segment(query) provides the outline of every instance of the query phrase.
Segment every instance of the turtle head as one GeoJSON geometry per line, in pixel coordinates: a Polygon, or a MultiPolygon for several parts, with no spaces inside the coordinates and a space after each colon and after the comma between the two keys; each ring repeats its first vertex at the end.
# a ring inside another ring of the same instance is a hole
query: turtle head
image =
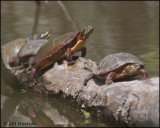
{"type": "Polygon", "coordinates": [[[78,35],[77,40],[75,43],[77,43],[72,47],[71,52],[73,53],[79,51],[80,51],[85,47],[86,41],[86,40],[90,35],[93,31],[93,27],[91,26],[90,26],[83,28],[80,32],[76,33],[78,34],[77,37],[78,35]]]}
{"type": "MultiPolygon", "coordinates": [[[[51,36],[51,35],[50,31],[46,31],[48,32],[43,33],[39,35],[38,35],[36,39],[43,39],[48,40],[51,36]]],[[[28,35],[25,39],[25,42],[30,42],[28,41],[34,40],[35,36],[34,38],[31,34],[29,37],[28,35]]]]}
{"type": "Polygon", "coordinates": [[[137,73],[140,69],[141,68],[140,64],[131,64],[127,66],[125,70],[128,75],[133,75],[137,73]]]}
{"type": "MultiPolygon", "coordinates": [[[[43,39],[48,40],[51,36],[51,35],[50,31],[47,31],[47,32],[40,34],[35,38],[37,39],[40,40],[38,39],[43,39]]],[[[31,40],[30,38],[29,42],[31,40]]],[[[28,37],[27,36],[27,38],[28,38],[28,37]]],[[[32,39],[33,41],[33,38],[32,39]]]]}
{"type": "Polygon", "coordinates": [[[48,31],[40,35],[40,39],[44,39],[48,40],[50,37],[51,36],[50,31],[48,31]]]}
{"type": "Polygon", "coordinates": [[[89,26],[84,28],[81,30],[81,33],[85,39],[87,39],[93,31],[94,30],[93,26],[89,26]]]}

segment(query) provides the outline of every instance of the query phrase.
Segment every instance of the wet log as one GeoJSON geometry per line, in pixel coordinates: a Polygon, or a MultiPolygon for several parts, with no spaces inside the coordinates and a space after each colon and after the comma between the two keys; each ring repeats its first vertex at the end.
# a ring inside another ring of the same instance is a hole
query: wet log
{"type": "MultiPolygon", "coordinates": [[[[43,93],[47,95],[57,95],[62,94],[66,97],[70,97],[76,101],[80,106],[80,107],[84,108],[91,113],[94,117],[99,119],[106,120],[106,122],[111,121],[120,123],[124,124],[128,126],[150,126],[159,127],[159,77],[149,78],[143,81],[136,79],[137,80],[116,82],[109,86],[103,84],[105,83],[101,83],[96,79],[91,79],[87,84],[87,86],[83,86],[83,82],[86,77],[90,72],[84,68],[85,66],[85,62],[90,60],[79,57],[81,58],[77,59],[75,64],[71,66],[68,66],[66,60],[61,64],[55,63],[53,67],[44,73],[37,81],[37,85],[29,90],[39,93],[43,93]]],[[[17,79],[22,85],[26,85],[26,74],[22,72],[18,72],[14,70],[10,67],[8,69],[7,60],[5,61],[3,56],[3,60],[6,68],[13,74],[14,74],[17,79]]],[[[2,57],[4,51],[2,47],[2,57]]]]}

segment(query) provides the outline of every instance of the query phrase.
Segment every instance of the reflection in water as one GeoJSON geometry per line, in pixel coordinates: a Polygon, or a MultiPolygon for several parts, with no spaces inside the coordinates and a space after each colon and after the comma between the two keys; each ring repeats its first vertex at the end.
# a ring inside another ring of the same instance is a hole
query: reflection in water
{"type": "MultiPolygon", "coordinates": [[[[36,7],[35,14],[34,23],[32,33],[32,37],[35,33],[36,35],[36,32],[38,24],[40,12],[40,8],[41,8],[40,4],[37,5],[39,6],[36,7]]],[[[39,3],[40,2],[39,0],[38,4],[39,3]]]]}
{"type": "Polygon", "coordinates": [[[79,29],[77,25],[70,15],[67,9],[64,5],[62,1],[57,1],[60,6],[64,12],[67,18],[71,23],[72,24],[74,29],[78,31],[79,31],[79,29]]]}
{"type": "MultiPolygon", "coordinates": [[[[84,126],[87,124],[84,124],[85,120],[84,116],[79,112],[79,109],[76,109],[76,105],[73,106],[73,102],[72,105],[68,104],[70,102],[63,102],[66,100],[62,98],[64,97],[53,97],[45,98],[42,96],[38,95],[38,96],[32,92],[28,92],[27,94],[23,94],[17,91],[13,91],[15,92],[7,96],[2,107],[2,122],[8,122],[7,125],[12,127],[15,126],[37,126],[42,127],[46,126],[50,127],[57,126],[66,126],[64,127],[73,126],[84,126]],[[15,123],[10,123],[10,122],[14,122],[15,123]]],[[[100,126],[97,123],[97,125],[93,124],[96,126],[100,126]]],[[[5,96],[2,94],[3,99],[5,96]]],[[[2,126],[4,126],[4,123],[2,123],[2,126]]]]}
{"type": "MultiPolygon", "coordinates": [[[[34,33],[42,33],[51,29],[53,37],[56,37],[70,31],[77,31],[77,28],[82,28],[85,26],[91,25],[95,28],[93,33],[87,43],[87,54],[86,58],[89,58],[93,60],[98,61],[108,54],[119,52],[129,52],[141,58],[145,64],[145,65],[150,77],[159,75],[159,50],[158,46],[159,38],[159,1],[122,1],[118,2],[112,1],[62,1],[67,10],[72,20],[68,20],[64,11],[59,5],[57,1],[50,1],[45,5],[43,1],[38,8],[35,1],[1,1],[2,5],[1,40],[2,45],[10,41],[20,38],[24,38],[34,33]]],[[[11,86],[16,85],[15,80],[8,76],[5,70],[1,70],[2,78],[1,77],[3,87],[1,92],[3,101],[3,105],[1,106],[2,114],[2,121],[13,121],[17,120],[22,122],[27,121],[36,125],[43,126],[45,125],[50,126],[103,126],[96,121],[92,121],[86,125],[84,124],[85,120],[81,113],[74,108],[76,107],[71,107],[69,102],[64,103],[66,100],[54,98],[52,97],[48,99],[44,97],[38,97],[31,94],[22,94],[18,91],[12,91],[5,90],[7,85],[11,86]],[[4,76],[6,76],[8,82],[4,82],[4,76]]]]}
{"type": "MultiPolygon", "coordinates": [[[[19,122],[24,123],[28,123],[37,126],[42,126],[40,127],[47,126],[68,126],[70,125],[70,121],[63,115],[59,114],[58,109],[53,106],[51,107],[48,101],[46,101],[47,99],[33,95],[33,93],[31,94],[23,94],[15,91],[15,92],[10,95],[8,95],[6,100],[5,101],[2,108],[2,122],[8,122],[8,126],[9,124],[9,122],[17,122],[15,123],[10,124],[10,126],[21,126],[21,124],[19,124],[19,122]],[[12,117],[22,117],[28,121],[14,118],[12,117]],[[30,120],[27,119],[29,118],[30,120]]],[[[2,97],[6,97],[4,96],[2,95],[2,97]]],[[[55,103],[57,104],[56,101],[55,103]]],[[[62,103],[61,105],[63,105],[62,103]]]]}

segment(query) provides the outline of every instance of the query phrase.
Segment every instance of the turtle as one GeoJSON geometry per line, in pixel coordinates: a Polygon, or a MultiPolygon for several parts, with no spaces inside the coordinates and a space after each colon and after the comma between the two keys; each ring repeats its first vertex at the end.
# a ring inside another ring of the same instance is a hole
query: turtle
{"type": "Polygon", "coordinates": [[[84,86],[86,86],[88,81],[94,77],[97,77],[101,79],[105,80],[105,84],[109,85],[113,83],[113,81],[117,81],[118,80],[135,76],[140,75],[144,76],[143,77],[142,79],[146,79],[148,77],[148,73],[147,72],[144,68],[144,64],[139,58],[134,55],[129,53],[122,52],[120,53],[116,53],[105,56],[101,61],[98,62],[96,66],[94,64],[94,69],[91,64],[86,64],[85,67],[86,68],[93,72],[89,74],[84,80],[84,86]]]}
{"type": "Polygon", "coordinates": [[[9,65],[9,62],[10,58],[14,57],[12,56],[17,56],[17,54],[22,46],[25,44],[25,39],[23,38],[19,38],[21,39],[17,39],[4,44],[1,48],[3,62],[6,68],[8,69],[12,69],[11,65],[9,65]]]}
{"type": "Polygon", "coordinates": [[[81,31],[77,32],[72,32],[66,33],[58,37],[53,40],[51,40],[46,43],[39,49],[37,53],[34,57],[33,61],[31,63],[32,69],[30,75],[30,81],[36,80],[34,78],[34,76],[38,70],[41,70],[56,62],[61,59],[65,58],[66,57],[68,65],[70,65],[74,64],[74,61],[72,59],[72,54],[76,52],[81,51],[81,56],[85,57],[86,53],[86,46],[85,48],[86,40],[90,35],[93,31],[93,26],[88,26],[84,28],[81,31]]]}
{"type": "Polygon", "coordinates": [[[25,62],[29,63],[30,61],[28,60],[32,58],[31,57],[35,55],[41,46],[48,42],[49,37],[50,39],[50,35],[49,31],[48,31],[44,33],[36,36],[36,37],[33,38],[33,36],[29,36],[25,39],[25,43],[19,50],[16,56],[11,57],[9,60],[9,62],[8,62],[11,67],[15,66],[19,66],[22,63],[27,63],[25,62]]]}

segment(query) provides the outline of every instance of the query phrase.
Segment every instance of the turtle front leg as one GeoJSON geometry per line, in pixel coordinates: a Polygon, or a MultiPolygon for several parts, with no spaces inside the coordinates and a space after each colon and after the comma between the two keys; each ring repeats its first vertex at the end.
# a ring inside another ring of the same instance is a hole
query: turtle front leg
{"type": "Polygon", "coordinates": [[[36,68],[32,67],[31,73],[30,76],[30,80],[34,80],[34,76],[36,73],[36,68]]]}
{"type": "Polygon", "coordinates": [[[34,67],[33,66],[30,74],[29,84],[28,87],[32,87],[35,86],[36,81],[34,76],[35,76],[37,69],[34,67]]]}
{"type": "Polygon", "coordinates": [[[88,75],[84,80],[83,85],[86,86],[88,81],[94,77],[94,74],[92,73],[88,75]]]}
{"type": "Polygon", "coordinates": [[[144,79],[148,78],[148,74],[146,70],[144,69],[140,69],[138,73],[139,74],[143,76],[142,80],[146,80],[144,79]]]}
{"type": "Polygon", "coordinates": [[[84,57],[86,56],[86,52],[87,50],[85,46],[81,51],[82,51],[81,56],[84,57]]]}
{"type": "Polygon", "coordinates": [[[116,77],[116,73],[115,72],[111,72],[107,75],[106,79],[105,84],[109,85],[113,83],[114,78],[116,77]]]}
{"type": "Polygon", "coordinates": [[[74,64],[74,60],[72,60],[71,48],[67,48],[67,52],[66,50],[67,56],[66,57],[68,65],[70,65],[74,64]]]}

